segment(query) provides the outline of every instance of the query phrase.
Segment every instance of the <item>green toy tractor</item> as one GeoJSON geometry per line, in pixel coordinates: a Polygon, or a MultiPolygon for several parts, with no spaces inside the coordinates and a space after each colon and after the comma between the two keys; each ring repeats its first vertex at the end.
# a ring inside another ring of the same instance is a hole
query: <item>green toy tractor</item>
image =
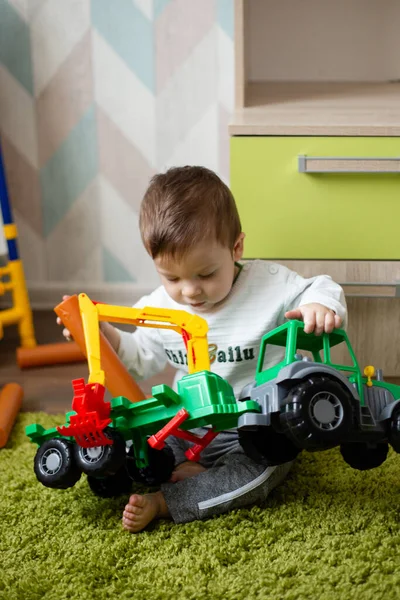
{"type": "Polygon", "coordinates": [[[386,460],[389,444],[400,454],[400,386],[384,382],[381,371],[368,366],[362,374],[346,332],[337,328],[331,334],[324,333],[320,336],[304,333],[304,322],[291,320],[263,336],[254,382],[246,386],[241,393],[239,401],[255,400],[261,408],[260,412],[245,413],[239,419],[239,432],[241,444],[246,452],[256,460],[265,459],[272,465],[280,464],[294,459],[303,448],[312,451],[328,449],[339,445],[344,460],[353,468],[362,470],[377,467],[386,460]],[[347,348],[348,364],[336,364],[332,361],[331,348],[343,343],[347,348]],[[271,368],[269,358],[273,346],[282,348],[283,359],[271,368]]]}

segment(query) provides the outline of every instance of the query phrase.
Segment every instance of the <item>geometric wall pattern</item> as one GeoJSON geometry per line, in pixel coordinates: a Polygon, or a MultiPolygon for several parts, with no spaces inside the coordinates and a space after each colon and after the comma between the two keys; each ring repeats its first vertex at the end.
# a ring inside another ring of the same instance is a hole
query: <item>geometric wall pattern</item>
{"type": "Polygon", "coordinates": [[[68,293],[69,287],[131,284],[132,288],[151,289],[158,281],[151,262],[141,245],[138,229],[138,208],[149,179],[156,172],[175,165],[200,164],[215,170],[227,183],[229,178],[228,124],[233,104],[233,0],[227,0],[50,0],[0,0],[0,133],[10,197],[19,233],[19,244],[29,288],[54,284],[68,293]]]}

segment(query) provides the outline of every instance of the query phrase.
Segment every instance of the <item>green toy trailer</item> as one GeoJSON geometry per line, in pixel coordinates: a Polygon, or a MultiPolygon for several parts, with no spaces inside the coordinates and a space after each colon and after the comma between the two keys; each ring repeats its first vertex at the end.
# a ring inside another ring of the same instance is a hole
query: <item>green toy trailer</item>
{"type": "Polygon", "coordinates": [[[303,448],[311,451],[324,450],[339,445],[344,459],[351,467],[362,470],[377,467],[386,459],[389,444],[400,454],[400,386],[384,382],[381,371],[377,371],[374,381],[375,369],[369,365],[362,374],[346,332],[337,328],[331,334],[324,333],[320,336],[304,333],[304,322],[292,320],[264,335],[262,339],[255,380],[242,390],[239,400],[247,402],[251,400],[256,401],[260,408],[260,412],[243,413],[239,419],[239,434],[241,443],[245,451],[256,460],[263,458],[273,465],[293,460],[303,448]],[[339,344],[346,344],[350,359],[348,365],[332,363],[331,349],[339,344]],[[284,349],[284,357],[278,364],[264,369],[264,363],[268,364],[269,348],[275,345],[284,349]],[[310,356],[299,354],[306,350],[310,356]]]}
{"type": "Polygon", "coordinates": [[[195,444],[187,452],[188,459],[197,460],[202,450],[221,430],[235,427],[239,416],[246,411],[259,410],[258,404],[250,400],[240,404],[236,402],[231,386],[219,376],[208,371],[186,375],[178,383],[178,394],[166,385],[154,386],[152,398],[133,403],[123,397],[116,397],[109,403],[104,402],[104,387],[99,384],[87,384],[81,379],[73,382],[75,392],[74,405],[78,410],[67,413],[65,426],[46,430],[38,424],[28,425],[26,432],[29,438],[39,446],[34,461],[34,469],[39,482],[48,487],[65,489],[74,486],[83,472],[87,475],[90,487],[96,493],[103,496],[116,495],[129,490],[133,480],[152,485],[168,480],[174,467],[173,458],[164,441],[170,434],[190,440],[195,444]],[[208,425],[213,426],[202,439],[187,430],[208,425]],[[85,397],[84,408],[79,410],[79,398],[85,397]]]}

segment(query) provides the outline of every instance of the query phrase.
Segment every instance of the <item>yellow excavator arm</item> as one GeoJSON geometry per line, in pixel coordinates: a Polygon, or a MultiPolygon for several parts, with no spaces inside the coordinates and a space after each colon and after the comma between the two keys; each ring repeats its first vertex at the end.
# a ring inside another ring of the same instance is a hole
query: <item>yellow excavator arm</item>
{"type": "Polygon", "coordinates": [[[99,322],[104,321],[115,323],[124,323],[139,326],[168,329],[173,330],[181,334],[187,348],[188,373],[192,373],[210,369],[207,334],[208,330],[208,325],[205,319],[197,315],[193,315],[183,310],[176,310],[150,307],[134,308],[98,303],[93,303],[86,294],[79,294],[79,306],[83,325],[89,370],[89,383],[99,383],[104,385],[105,376],[101,366],[99,322]]]}

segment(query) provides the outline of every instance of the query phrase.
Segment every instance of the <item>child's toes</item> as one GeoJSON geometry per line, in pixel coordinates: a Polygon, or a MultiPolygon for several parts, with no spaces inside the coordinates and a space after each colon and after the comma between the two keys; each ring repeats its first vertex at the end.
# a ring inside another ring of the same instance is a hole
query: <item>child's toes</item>
{"type": "Polygon", "coordinates": [[[133,519],[123,516],[122,521],[122,527],[127,530],[130,531],[134,530],[135,529],[136,521],[133,519]]]}
{"type": "Polygon", "coordinates": [[[129,506],[141,507],[142,508],[144,506],[145,502],[145,497],[142,495],[134,494],[130,496],[128,503],[129,506]]]}
{"type": "Polygon", "coordinates": [[[124,514],[131,515],[129,516],[136,515],[137,515],[141,513],[143,509],[141,506],[133,506],[129,504],[127,504],[124,510],[124,514]]]}
{"type": "Polygon", "coordinates": [[[132,515],[128,513],[128,514],[124,512],[123,515],[123,519],[122,519],[125,523],[129,524],[134,522],[136,518],[136,515],[132,515]]]}
{"type": "Polygon", "coordinates": [[[133,522],[137,520],[141,515],[143,511],[143,509],[139,507],[134,507],[127,505],[127,506],[123,512],[123,519],[125,519],[128,521],[133,522]]]}

